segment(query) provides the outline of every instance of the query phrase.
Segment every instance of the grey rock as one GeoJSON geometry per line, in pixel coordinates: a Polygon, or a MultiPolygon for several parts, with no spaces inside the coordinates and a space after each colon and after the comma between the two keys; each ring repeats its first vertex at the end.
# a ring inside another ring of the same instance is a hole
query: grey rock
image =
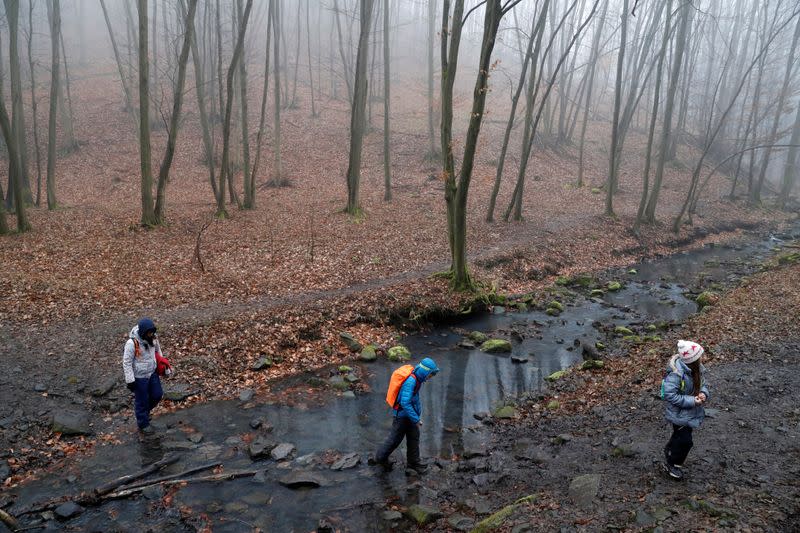
{"type": "Polygon", "coordinates": [[[529,361],[528,357],[524,356],[516,355],[512,355],[511,358],[512,363],[521,364],[527,363],[529,361]]]}
{"type": "Polygon", "coordinates": [[[718,418],[719,414],[719,409],[711,408],[706,408],[704,409],[705,413],[705,416],[709,418],[718,418]]]}
{"type": "Polygon", "coordinates": [[[517,459],[530,461],[537,464],[542,464],[551,459],[550,455],[537,445],[529,441],[519,441],[514,445],[513,450],[514,457],[517,459]]]}
{"type": "Polygon", "coordinates": [[[348,348],[352,352],[359,352],[364,348],[350,333],[344,332],[339,333],[340,338],[348,348]]]}
{"type": "Polygon", "coordinates": [[[66,436],[91,435],[93,432],[89,424],[89,414],[84,411],[58,411],[53,415],[52,426],[52,430],[66,436]]]}
{"type": "Polygon", "coordinates": [[[463,450],[462,455],[465,459],[469,459],[488,455],[488,443],[489,437],[486,433],[473,431],[464,431],[462,435],[462,440],[463,450]]]}
{"type": "Polygon", "coordinates": [[[193,433],[188,436],[188,440],[195,444],[198,444],[203,440],[204,436],[203,434],[199,432],[194,432],[196,433],[193,433]]]}
{"type": "Polygon", "coordinates": [[[5,460],[0,460],[0,483],[1,485],[3,481],[10,476],[10,468],[7,461],[5,460]]]}
{"type": "Polygon", "coordinates": [[[295,450],[295,446],[290,443],[282,443],[274,447],[270,453],[271,457],[276,461],[280,461],[288,459],[295,450]]]}
{"type": "Polygon", "coordinates": [[[41,383],[36,383],[34,386],[34,391],[37,392],[45,392],[47,391],[47,387],[45,384],[41,383]]]}
{"type": "Polygon", "coordinates": [[[385,521],[391,521],[389,522],[396,521],[402,519],[403,515],[399,512],[394,510],[387,510],[382,513],[382,519],[385,521]]]}
{"type": "Polygon", "coordinates": [[[84,508],[74,502],[67,502],[58,506],[54,511],[55,516],[59,519],[66,520],[74,517],[80,514],[84,511],[84,508]]]}
{"type": "Polygon", "coordinates": [[[168,441],[161,444],[162,449],[166,451],[190,451],[195,450],[197,446],[191,442],[181,441],[168,441]]]}
{"type": "Polygon", "coordinates": [[[263,437],[258,437],[248,446],[248,453],[251,459],[255,460],[267,457],[274,446],[274,443],[263,437]]]}
{"type": "Polygon", "coordinates": [[[295,461],[296,464],[302,466],[309,466],[317,461],[317,455],[313,454],[307,454],[297,458],[295,461]]]}
{"type": "Polygon", "coordinates": [[[328,381],[329,385],[333,388],[337,390],[344,391],[349,390],[350,384],[346,381],[342,375],[337,375],[332,377],[328,381]]]}
{"type": "Polygon", "coordinates": [[[569,488],[569,496],[574,502],[580,506],[590,506],[599,491],[600,476],[593,474],[587,474],[574,478],[571,482],[569,488]]]}
{"type": "Polygon", "coordinates": [[[482,421],[487,418],[491,417],[491,414],[487,412],[478,412],[473,414],[473,417],[477,420],[482,421]]]}
{"type": "Polygon", "coordinates": [[[261,428],[264,422],[263,419],[259,418],[255,418],[257,419],[252,419],[249,424],[249,425],[252,429],[256,429],[261,428]]]}
{"type": "Polygon", "coordinates": [[[560,434],[553,438],[552,440],[553,444],[560,445],[569,442],[573,440],[573,436],[571,434],[565,433],[564,434],[560,434]]]}
{"type": "Polygon", "coordinates": [[[164,391],[164,399],[169,400],[175,402],[180,402],[184,401],[191,396],[197,394],[191,390],[188,385],[184,384],[175,384],[164,391]]]}
{"type": "Polygon", "coordinates": [[[635,518],[635,524],[640,527],[650,526],[654,525],[656,521],[654,517],[645,511],[640,509],[636,511],[635,518]]]}
{"type": "Polygon", "coordinates": [[[163,485],[156,485],[145,488],[142,492],[143,497],[148,500],[159,500],[163,497],[165,492],[163,485]]]}
{"type": "Polygon", "coordinates": [[[462,339],[458,344],[459,347],[466,349],[474,349],[478,346],[472,340],[466,339],[462,339]]]}
{"type": "Polygon", "coordinates": [[[490,514],[492,511],[492,507],[490,503],[487,499],[481,498],[477,498],[475,499],[468,499],[465,503],[467,507],[471,509],[477,514],[481,515],[490,514]]]}
{"type": "Polygon", "coordinates": [[[91,392],[92,396],[97,397],[102,397],[108,394],[115,386],[117,382],[117,378],[108,378],[99,383],[91,392]]]}
{"type": "Polygon", "coordinates": [[[350,383],[355,383],[361,380],[360,379],[359,377],[352,373],[349,373],[345,375],[345,380],[350,383]]]}
{"type": "Polygon", "coordinates": [[[248,402],[253,399],[253,398],[255,394],[253,390],[251,389],[245,389],[240,392],[239,396],[239,400],[242,402],[248,402]]]}
{"type": "Polygon", "coordinates": [[[361,460],[359,454],[355,453],[348,453],[333,463],[330,468],[338,471],[353,468],[359,464],[361,460]]]}
{"type": "Polygon", "coordinates": [[[273,363],[272,359],[268,357],[261,357],[251,366],[251,370],[256,371],[260,371],[265,370],[271,367],[273,363]]]}
{"type": "Polygon", "coordinates": [[[506,308],[502,306],[496,306],[492,309],[492,313],[495,314],[502,314],[506,313],[506,308]]]}
{"type": "Polygon", "coordinates": [[[277,481],[281,484],[291,489],[306,488],[314,488],[328,485],[329,483],[320,473],[307,471],[293,471],[277,481]]]}
{"type": "Polygon", "coordinates": [[[345,398],[351,399],[355,399],[356,397],[355,393],[352,391],[349,390],[342,393],[342,397],[345,398]]]}
{"type": "Polygon", "coordinates": [[[474,526],[474,521],[470,518],[458,513],[456,513],[448,517],[447,521],[450,527],[459,531],[470,531],[474,526]]]}

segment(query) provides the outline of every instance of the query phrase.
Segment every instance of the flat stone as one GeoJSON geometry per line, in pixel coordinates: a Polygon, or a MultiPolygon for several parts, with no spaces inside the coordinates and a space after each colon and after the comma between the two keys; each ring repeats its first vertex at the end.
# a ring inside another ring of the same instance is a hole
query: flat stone
{"type": "Polygon", "coordinates": [[[71,518],[80,514],[84,511],[84,508],[74,502],[67,502],[58,506],[54,511],[55,516],[59,519],[66,520],[71,518]]]}
{"type": "Polygon", "coordinates": [[[571,482],[569,488],[569,496],[576,504],[583,507],[591,505],[599,490],[600,476],[593,474],[587,474],[574,478],[571,482]]]}
{"type": "Polygon", "coordinates": [[[329,385],[334,389],[342,391],[350,389],[350,384],[346,381],[342,375],[337,375],[332,377],[328,381],[329,385]]]}
{"type": "Polygon", "coordinates": [[[719,409],[711,408],[704,408],[705,416],[709,418],[718,418],[719,414],[719,409]]]}
{"type": "Polygon", "coordinates": [[[343,470],[353,468],[360,463],[361,459],[358,453],[350,453],[345,455],[331,465],[331,470],[343,470]]]}
{"type": "Polygon", "coordinates": [[[193,443],[198,444],[203,440],[204,436],[202,433],[198,432],[194,433],[193,433],[188,436],[188,440],[192,442],[193,443]]]}
{"type": "Polygon", "coordinates": [[[383,512],[381,516],[384,521],[391,521],[389,522],[396,521],[402,519],[403,514],[398,511],[392,510],[388,510],[383,512]]]}
{"type": "Polygon", "coordinates": [[[268,357],[261,357],[251,366],[251,370],[256,371],[260,371],[265,370],[271,367],[273,363],[272,359],[268,357]]]}
{"type": "Polygon", "coordinates": [[[166,451],[189,451],[194,450],[197,446],[191,442],[183,441],[168,441],[161,444],[162,449],[166,451]]]}
{"type": "Polygon", "coordinates": [[[496,306],[492,309],[492,313],[495,314],[502,314],[506,313],[506,308],[502,306],[496,306]]]}
{"type": "Polygon", "coordinates": [[[37,392],[45,392],[47,391],[47,387],[45,384],[41,383],[36,383],[34,386],[34,391],[37,392]]]}
{"type": "Polygon", "coordinates": [[[58,411],[53,415],[52,426],[52,430],[65,436],[91,435],[93,432],[89,424],[90,415],[84,411],[58,411]]]}
{"type": "Polygon", "coordinates": [[[101,397],[107,395],[115,386],[117,382],[117,378],[108,378],[99,383],[91,392],[92,396],[97,397],[101,397]]]}
{"type": "Polygon", "coordinates": [[[478,498],[476,499],[470,499],[465,502],[466,506],[471,509],[477,514],[482,515],[489,514],[492,512],[492,508],[491,504],[487,499],[483,498],[478,498]]]}
{"type": "Polygon", "coordinates": [[[360,352],[363,348],[362,344],[357,341],[354,336],[347,332],[340,332],[339,336],[342,341],[348,348],[352,352],[360,352]]]}
{"type": "Polygon", "coordinates": [[[164,399],[169,400],[175,402],[181,402],[196,394],[196,393],[191,390],[188,385],[184,384],[177,384],[170,387],[164,391],[164,399]]]}
{"type": "Polygon", "coordinates": [[[407,509],[405,514],[419,526],[423,526],[434,522],[444,515],[437,509],[422,505],[412,505],[407,509]]]}
{"type": "Polygon", "coordinates": [[[245,389],[240,392],[239,396],[239,400],[242,402],[247,402],[253,399],[255,392],[251,389],[245,389]]]}
{"type": "Polygon", "coordinates": [[[472,341],[468,339],[462,339],[457,345],[462,348],[467,349],[474,349],[476,348],[476,344],[472,341]]]}
{"type": "Polygon", "coordinates": [[[291,489],[308,488],[313,488],[325,486],[329,484],[327,480],[320,474],[316,472],[304,471],[293,471],[277,481],[281,484],[291,489]]]}
{"type": "Polygon", "coordinates": [[[653,516],[643,510],[640,509],[636,511],[635,518],[635,524],[640,527],[650,526],[655,524],[656,520],[653,516]]]}
{"type": "Polygon", "coordinates": [[[251,459],[260,459],[269,456],[269,453],[274,446],[274,443],[263,437],[258,437],[248,446],[248,453],[251,459]]]}
{"type": "Polygon", "coordinates": [[[526,356],[512,355],[511,358],[512,363],[521,364],[526,363],[530,360],[526,356]]]}
{"type": "Polygon", "coordinates": [[[551,458],[549,454],[544,451],[540,446],[528,441],[523,441],[516,443],[513,449],[514,457],[520,460],[525,460],[530,461],[536,464],[542,464],[546,462],[551,458]]]}
{"type": "Polygon", "coordinates": [[[351,399],[355,399],[356,397],[355,393],[353,391],[349,390],[342,393],[342,395],[343,398],[351,399]]]}
{"type": "Polygon", "coordinates": [[[257,419],[253,419],[249,422],[249,426],[253,429],[257,429],[260,428],[263,424],[264,423],[263,419],[259,418],[255,418],[257,419]]]}
{"type": "Polygon", "coordinates": [[[474,521],[470,518],[458,513],[456,513],[448,517],[447,521],[450,527],[459,531],[470,531],[474,526],[474,521]]]}
{"type": "Polygon", "coordinates": [[[270,453],[271,457],[276,461],[280,461],[285,460],[295,451],[295,446],[290,443],[282,443],[274,447],[270,453]]]}

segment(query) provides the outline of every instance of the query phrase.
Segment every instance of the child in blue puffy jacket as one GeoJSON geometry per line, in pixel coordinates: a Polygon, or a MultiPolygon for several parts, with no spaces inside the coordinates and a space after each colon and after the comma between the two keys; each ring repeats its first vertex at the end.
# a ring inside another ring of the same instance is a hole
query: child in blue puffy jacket
{"type": "Polygon", "coordinates": [[[407,467],[420,474],[426,471],[426,465],[421,462],[419,448],[421,418],[422,410],[419,393],[422,384],[432,376],[438,373],[439,369],[431,358],[424,358],[415,368],[403,383],[398,394],[398,408],[393,411],[394,418],[390,434],[378,450],[375,456],[375,462],[387,469],[391,469],[389,458],[390,454],[406,439],[407,451],[407,467]]]}
{"type": "Polygon", "coordinates": [[[665,418],[673,426],[672,434],[664,449],[665,457],[664,470],[672,478],[678,480],[683,478],[683,465],[689,452],[693,445],[692,434],[693,429],[699,427],[705,416],[704,405],[710,396],[704,376],[705,369],[699,360],[705,351],[697,342],[681,340],[677,343],[678,351],[669,361],[668,373],[663,382],[662,396],[665,402],[665,418]]]}

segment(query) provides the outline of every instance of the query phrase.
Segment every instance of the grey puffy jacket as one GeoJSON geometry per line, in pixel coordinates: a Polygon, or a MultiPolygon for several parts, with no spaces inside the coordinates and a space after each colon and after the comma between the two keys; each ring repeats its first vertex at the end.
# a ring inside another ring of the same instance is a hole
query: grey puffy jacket
{"type": "Polygon", "coordinates": [[[700,392],[705,393],[707,400],[710,396],[705,378],[706,370],[701,364],[701,387],[699,392],[694,391],[691,371],[678,355],[674,355],[669,362],[668,373],[663,382],[664,392],[663,397],[665,401],[665,416],[668,422],[681,426],[699,427],[705,416],[703,405],[695,405],[695,396],[700,392]]]}
{"type": "Polygon", "coordinates": [[[138,324],[131,331],[124,348],[123,359],[123,370],[126,383],[133,383],[135,379],[148,378],[155,372],[157,367],[155,355],[156,351],[161,352],[158,340],[155,339],[154,345],[148,343],[141,339],[138,332],[138,324]],[[140,356],[135,358],[135,348],[134,339],[138,342],[140,350],[140,356]]]}

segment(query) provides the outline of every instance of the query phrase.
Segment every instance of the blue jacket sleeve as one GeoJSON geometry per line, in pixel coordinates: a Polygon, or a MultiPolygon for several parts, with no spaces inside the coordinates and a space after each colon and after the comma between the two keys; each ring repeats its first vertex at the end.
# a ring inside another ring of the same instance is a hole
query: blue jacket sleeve
{"type": "Polygon", "coordinates": [[[664,389],[664,399],[671,404],[683,409],[694,407],[695,403],[694,396],[692,395],[680,394],[680,387],[681,377],[678,373],[672,372],[665,378],[664,389]]]}
{"type": "Polygon", "coordinates": [[[416,384],[416,378],[412,375],[405,381],[400,390],[399,399],[400,408],[409,419],[414,423],[419,422],[420,417],[420,413],[418,409],[419,405],[418,397],[414,399],[414,391],[416,384]]]}

